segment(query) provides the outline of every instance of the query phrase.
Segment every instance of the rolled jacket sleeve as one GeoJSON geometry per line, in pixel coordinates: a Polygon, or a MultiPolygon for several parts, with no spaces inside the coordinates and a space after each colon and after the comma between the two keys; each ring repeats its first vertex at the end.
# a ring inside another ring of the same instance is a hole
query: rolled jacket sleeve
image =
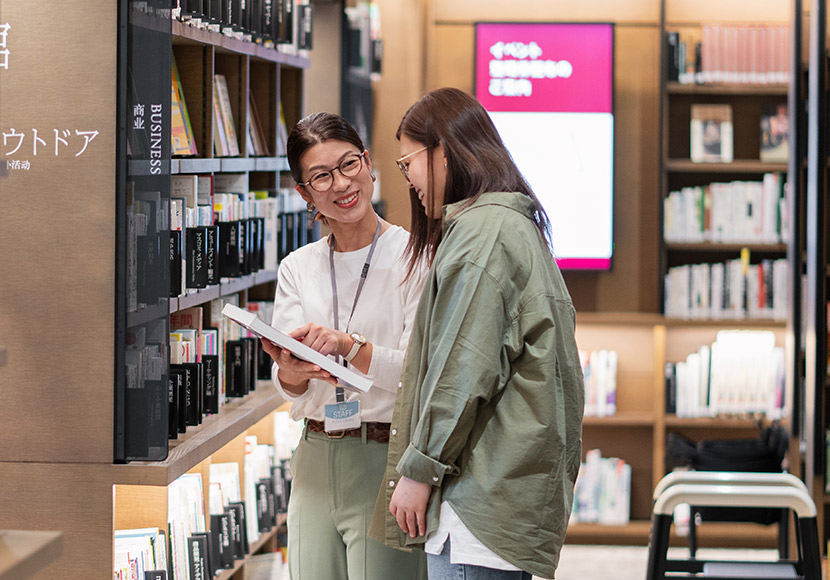
{"type": "Polygon", "coordinates": [[[446,474],[459,474],[459,455],[467,442],[479,411],[504,385],[508,365],[504,353],[505,331],[511,317],[505,310],[505,304],[500,283],[478,265],[464,261],[450,265],[446,272],[438,272],[432,309],[428,315],[430,332],[424,336],[420,352],[427,353],[428,362],[419,366],[427,371],[420,381],[419,407],[422,411],[412,429],[411,442],[395,468],[400,474],[420,482],[439,485],[446,474]]]}

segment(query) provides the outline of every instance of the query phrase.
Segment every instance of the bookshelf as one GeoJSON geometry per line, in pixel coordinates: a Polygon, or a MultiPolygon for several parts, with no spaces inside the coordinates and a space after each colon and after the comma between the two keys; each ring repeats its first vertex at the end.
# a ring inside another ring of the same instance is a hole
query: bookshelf
{"type": "MultiPolygon", "coordinates": [[[[244,436],[255,435],[261,443],[274,443],[274,413],[282,402],[268,380],[188,430],[152,461],[117,463],[123,416],[135,416],[125,378],[127,337],[136,327],[160,328],[160,362],[167,363],[169,314],[225,297],[240,296],[240,300],[272,300],[277,269],[262,269],[222,280],[201,290],[170,297],[164,216],[169,209],[171,175],[243,175],[251,189],[276,191],[288,166],[276,145],[280,131],[280,103],[289,126],[303,115],[303,76],[311,61],[301,51],[292,53],[207,31],[171,19],[169,1],[99,3],[83,0],[51,8],[2,1],[2,22],[11,24],[1,40],[10,52],[1,74],[0,123],[7,134],[11,127],[27,127],[22,147],[4,146],[4,158],[15,161],[2,181],[4,202],[0,226],[3,254],[0,275],[0,327],[3,331],[0,382],[7,399],[0,410],[0,519],[5,529],[29,531],[1,533],[0,578],[113,578],[113,529],[154,526],[167,529],[166,487],[188,471],[206,474],[212,461],[243,463],[244,436]],[[155,283],[142,289],[142,308],[128,308],[130,266],[129,219],[130,204],[138,192],[155,194],[147,242],[138,253],[144,261],[141,276],[155,283]],[[217,71],[228,79],[232,115],[240,137],[241,157],[219,157],[213,152],[212,77],[217,71]],[[199,153],[197,157],[170,158],[171,55],[176,59],[199,153]],[[263,156],[246,155],[245,121],[254,102],[270,152],[263,156]],[[150,133],[144,150],[131,134],[140,116],[150,133]],[[151,115],[160,107],[158,123],[151,115]]],[[[274,528],[252,545],[252,552],[277,550],[280,528],[274,528]]],[[[218,578],[242,578],[246,559],[218,578]]],[[[161,373],[166,393],[166,370],[161,373]]]]}
{"type": "MultiPolygon", "coordinates": [[[[664,363],[681,361],[704,344],[711,344],[719,330],[734,327],[729,321],[709,321],[695,322],[667,318],[656,314],[614,313],[577,313],[576,333],[577,343],[582,350],[614,349],[618,355],[616,402],[616,414],[605,417],[586,417],[583,423],[583,450],[600,449],[604,457],[619,457],[632,466],[630,524],[613,526],[576,522],[568,527],[567,543],[645,545],[648,539],[652,506],[652,490],[667,472],[665,454],[667,435],[673,432],[680,433],[696,441],[715,438],[732,439],[757,437],[756,418],[744,415],[686,418],[667,413],[665,407],[664,363]]],[[[703,546],[716,546],[734,542],[737,537],[744,547],[776,547],[776,531],[751,524],[731,524],[713,523],[701,528],[699,540],[703,546]]],[[[778,345],[784,345],[786,333],[785,324],[754,320],[749,327],[773,331],[778,345]]],[[[687,545],[688,538],[672,535],[672,545],[687,545]]]]}

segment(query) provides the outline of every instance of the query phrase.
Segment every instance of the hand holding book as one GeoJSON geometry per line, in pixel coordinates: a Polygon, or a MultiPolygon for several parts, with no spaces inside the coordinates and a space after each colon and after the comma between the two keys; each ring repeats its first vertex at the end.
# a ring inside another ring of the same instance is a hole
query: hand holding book
{"type": "Polygon", "coordinates": [[[279,366],[278,377],[283,388],[294,395],[302,395],[308,389],[308,380],[317,379],[325,381],[337,386],[337,379],[316,364],[304,361],[296,357],[287,349],[281,348],[266,338],[261,338],[263,349],[279,366]]]}

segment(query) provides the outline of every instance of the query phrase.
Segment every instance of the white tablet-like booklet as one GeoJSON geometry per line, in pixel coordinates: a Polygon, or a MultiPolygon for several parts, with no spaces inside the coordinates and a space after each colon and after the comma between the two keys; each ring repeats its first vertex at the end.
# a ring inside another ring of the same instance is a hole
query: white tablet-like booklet
{"type": "Polygon", "coordinates": [[[231,304],[227,304],[223,307],[222,314],[261,338],[265,338],[280,347],[288,350],[299,359],[318,365],[340,381],[363,392],[367,392],[372,385],[371,380],[334,361],[266,323],[255,314],[231,304]]]}

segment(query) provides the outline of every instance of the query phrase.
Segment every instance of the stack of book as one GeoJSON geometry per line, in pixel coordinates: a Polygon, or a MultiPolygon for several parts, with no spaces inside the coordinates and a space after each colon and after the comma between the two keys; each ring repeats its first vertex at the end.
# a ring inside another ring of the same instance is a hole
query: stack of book
{"type": "Polygon", "coordinates": [[[614,415],[616,411],[616,393],[618,357],[616,351],[610,350],[588,351],[579,350],[579,355],[584,378],[585,400],[584,415],[602,417],[614,415]]]}
{"type": "Polygon", "coordinates": [[[690,243],[710,242],[725,243],[765,243],[772,244],[786,242],[786,204],[785,193],[787,188],[784,176],[778,172],[764,174],[762,181],[715,182],[704,186],[690,186],[671,192],[664,200],[664,238],[665,242],[690,243]]]}
{"type": "Polygon", "coordinates": [[[789,266],[786,259],[762,260],[756,264],[749,264],[747,259],[737,258],[723,263],[683,265],[669,268],[664,283],[664,311],[666,316],[687,319],[759,319],[786,320],[789,295],[787,283],[789,266]]]}
{"type": "Polygon", "coordinates": [[[175,0],[173,4],[173,16],[178,20],[188,25],[222,34],[231,37],[275,47],[292,54],[297,54],[312,49],[312,7],[309,0],[260,0],[256,1],[224,0],[175,0]]]}
{"type": "Polygon", "coordinates": [[[770,331],[729,330],[718,332],[715,342],[710,346],[705,344],[696,352],[689,354],[684,361],[665,363],[665,390],[666,412],[681,417],[708,417],[722,415],[763,415],[770,419],[781,419],[784,407],[785,371],[784,348],[775,344],[775,335],[770,331]]]}
{"type": "Polygon", "coordinates": [[[688,29],[667,32],[666,41],[669,65],[668,80],[687,83],[785,84],[789,78],[789,27],[785,25],[760,24],[756,25],[716,24],[705,24],[699,29],[688,29]]]}
{"type": "Polygon", "coordinates": [[[626,525],[630,520],[631,466],[618,458],[602,458],[600,450],[594,449],[586,452],[585,462],[581,464],[574,491],[574,502],[570,523],[597,523],[607,525],[626,525]]]}

